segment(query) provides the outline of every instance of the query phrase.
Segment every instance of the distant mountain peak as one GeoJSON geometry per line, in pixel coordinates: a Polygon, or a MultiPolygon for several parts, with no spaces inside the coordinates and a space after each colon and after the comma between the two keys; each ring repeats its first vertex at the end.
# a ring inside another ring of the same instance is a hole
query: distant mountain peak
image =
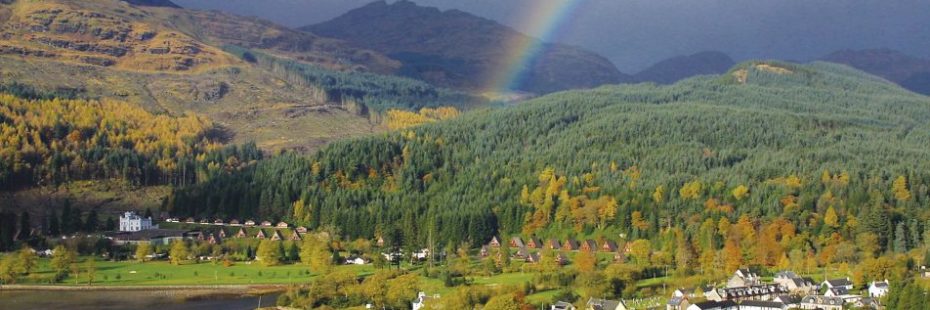
{"type": "Polygon", "coordinates": [[[699,75],[719,74],[727,72],[736,63],[727,54],[717,51],[704,51],[689,55],[677,56],[659,62],[642,71],[634,76],[635,80],[641,82],[652,82],[660,84],[671,84],[683,79],[699,75]]]}
{"type": "MultiPolygon", "coordinates": [[[[394,2],[377,1],[353,10],[330,21],[300,28],[313,33],[347,41],[359,47],[378,51],[402,62],[401,74],[430,82],[437,85],[465,89],[484,89],[497,72],[510,65],[504,62],[512,51],[508,44],[515,42],[539,41],[495,21],[458,10],[443,11],[434,7],[421,6],[411,1],[402,0],[394,2]]],[[[629,77],[619,72],[613,64],[604,57],[580,48],[561,44],[543,44],[544,48],[535,61],[529,64],[523,82],[515,90],[537,93],[544,93],[575,88],[586,88],[629,81],[629,77]]]]}

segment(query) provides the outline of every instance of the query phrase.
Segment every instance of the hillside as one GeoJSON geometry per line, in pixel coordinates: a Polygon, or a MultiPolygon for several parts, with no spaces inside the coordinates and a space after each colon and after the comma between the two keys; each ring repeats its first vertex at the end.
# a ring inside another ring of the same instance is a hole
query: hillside
{"type": "MultiPolygon", "coordinates": [[[[401,74],[443,86],[461,89],[486,89],[488,80],[493,80],[495,74],[505,67],[511,49],[537,39],[531,38],[499,23],[456,10],[442,11],[435,8],[419,6],[409,1],[398,1],[392,4],[382,1],[378,1],[351,11],[330,21],[300,28],[310,32],[347,41],[359,47],[378,51],[402,62],[401,74]]],[[[538,60],[530,65],[525,83],[517,86],[518,90],[540,93],[576,88],[586,88],[627,81],[629,77],[621,73],[606,59],[594,53],[575,47],[558,44],[545,44],[538,60]]]]}
{"type": "Polygon", "coordinates": [[[835,52],[822,58],[820,60],[849,65],[853,67],[887,79],[898,84],[907,89],[921,94],[930,95],[930,84],[925,83],[930,75],[930,60],[923,59],[911,56],[898,51],[887,49],[874,49],[870,50],[844,50],[835,52]]]}
{"type": "Polygon", "coordinates": [[[930,137],[930,101],[873,76],[842,66],[824,63],[801,65],[773,62],[742,63],[724,75],[692,78],[670,86],[639,84],[557,93],[509,108],[474,111],[456,119],[401,132],[334,143],[309,159],[290,154],[263,161],[251,169],[173,192],[169,208],[176,215],[283,218],[313,227],[334,225],[351,238],[395,232],[409,245],[424,245],[427,227],[434,229],[432,237],[441,244],[467,241],[474,245],[486,242],[493,234],[519,233],[558,237],[625,234],[645,238],[657,237],[664,225],[683,222],[695,227],[707,218],[715,222],[725,217],[734,222],[741,214],[767,221],[783,216],[801,229],[815,223],[827,206],[821,201],[828,190],[842,218],[861,219],[870,210],[897,203],[889,192],[897,175],[909,182],[914,207],[887,211],[892,219],[905,215],[926,220],[929,214],[923,206],[928,199],[928,149],[924,145],[930,137]],[[642,229],[631,229],[630,222],[642,223],[642,229]],[[299,206],[307,215],[293,213],[299,206]],[[236,201],[240,204],[222,204],[218,201],[236,201]]]}
{"type": "Polygon", "coordinates": [[[729,56],[721,52],[709,51],[685,56],[680,56],[674,57],[661,61],[634,75],[633,78],[636,82],[653,82],[659,84],[672,84],[683,79],[699,75],[708,75],[721,74],[727,72],[735,63],[729,56]]]}

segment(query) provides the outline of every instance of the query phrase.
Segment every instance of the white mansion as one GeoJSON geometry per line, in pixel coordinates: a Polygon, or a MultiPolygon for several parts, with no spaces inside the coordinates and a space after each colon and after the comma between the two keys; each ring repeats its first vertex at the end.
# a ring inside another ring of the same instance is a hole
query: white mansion
{"type": "Polygon", "coordinates": [[[131,211],[124,212],[124,214],[120,216],[119,223],[119,231],[128,232],[134,232],[151,229],[158,227],[153,227],[151,218],[144,218],[131,211]]]}

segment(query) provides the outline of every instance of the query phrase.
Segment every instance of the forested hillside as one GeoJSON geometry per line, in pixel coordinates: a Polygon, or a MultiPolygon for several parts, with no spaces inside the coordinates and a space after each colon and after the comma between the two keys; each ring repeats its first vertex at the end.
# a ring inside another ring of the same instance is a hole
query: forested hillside
{"type": "Polygon", "coordinates": [[[541,237],[603,237],[647,240],[659,255],[691,269],[698,257],[712,265],[717,251],[741,251],[742,255],[728,255],[727,268],[748,264],[772,265],[784,263],[784,256],[816,257],[818,264],[860,259],[857,251],[906,250],[919,246],[930,226],[929,190],[930,100],[850,68],[823,63],[803,65],[769,62],[742,63],[723,76],[688,79],[672,86],[628,85],[554,94],[509,108],[475,111],[450,121],[375,136],[334,143],[310,158],[285,153],[241,171],[224,174],[200,185],[178,188],[164,204],[168,211],[179,216],[255,217],[284,219],[313,228],[334,226],[349,238],[381,236],[397,245],[422,246],[431,240],[437,244],[483,244],[496,234],[534,234],[541,237]],[[869,238],[877,248],[863,249],[857,238],[869,238]]]}

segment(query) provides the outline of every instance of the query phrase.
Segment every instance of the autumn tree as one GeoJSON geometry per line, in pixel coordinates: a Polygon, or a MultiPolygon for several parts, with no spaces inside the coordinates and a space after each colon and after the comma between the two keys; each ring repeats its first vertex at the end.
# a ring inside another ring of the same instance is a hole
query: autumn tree
{"type": "Polygon", "coordinates": [[[141,262],[145,262],[147,256],[151,254],[152,250],[151,246],[149,242],[140,242],[137,246],[136,248],[135,255],[137,261],[141,262]]]}
{"type": "Polygon", "coordinates": [[[52,257],[50,261],[50,265],[59,277],[62,277],[66,275],[69,267],[75,260],[76,254],[72,251],[63,245],[59,244],[53,250],[52,257]]]}
{"type": "Polygon", "coordinates": [[[171,263],[175,265],[179,265],[188,259],[189,253],[188,247],[183,240],[176,240],[172,242],[169,252],[169,258],[171,263]]]}
{"type": "Polygon", "coordinates": [[[275,241],[267,239],[263,239],[260,243],[258,248],[256,252],[256,259],[260,261],[263,266],[274,266],[280,264],[282,258],[280,255],[279,246],[280,248],[279,241],[275,241]]]}

